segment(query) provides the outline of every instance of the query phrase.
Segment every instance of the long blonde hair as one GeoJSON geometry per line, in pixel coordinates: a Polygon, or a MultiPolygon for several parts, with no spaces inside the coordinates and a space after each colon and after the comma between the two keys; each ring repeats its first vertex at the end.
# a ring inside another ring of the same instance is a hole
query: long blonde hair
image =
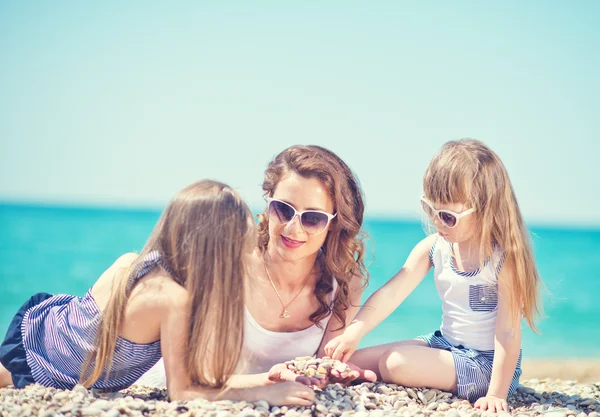
{"type": "Polygon", "coordinates": [[[515,321],[522,315],[532,329],[536,332],[535,319],[542,314],[539,298],[539,289],[541,282],[535,262],[529,233],[524,222],[507,172],[498,155],[480,141],[471,139],[446,142],[429,165],[423,178],[423,188],[426,199],[443,204],[463,203],[475,209],[476,222],[480,241],[480,262],[488,256],[491,260],[496,245],[505,252],[504,262],[514,268],[514,273],[511,278],[513,291],[510,295],[511,314],[515,321]]]}
{"type": "MultiPolygon", "coordinates": [[[[243,337],[243,300],[246,269],[244,254],[250,253],[255,243],[255,230],[251,212],[239,195],[226,185],[212,180],[201,180],[187,187],[178,193],[166,207],[138,259],[142,259],[151,252],[158,251],[162,259],[162,264],[176,282],[187,289],[190,297],[190,319],[186,361],[193,384],[223,388],[236,366],[241,352],[243,337]]],[[[100,319],[95,344],[96,349],[83,368],[80,380],[86,387],[93,385],[104,372],[108,377],[127,302],[134,286],[132,279],[136,271],[135,262],[117,282],[107,306],[100,319]]]]}
{"type": "MultiPolygon", "coordinates": [[[[293,172],[305,178],[316,178],[323,183],[334,203],[334,209],[337,215],[332,221],[327,237],[321,249],[321,254],[317,259],[321,271],[314,292],[319,304],[318,308],[310,315],[310,320],[318,326],[323,318],[330,314],[336,316],[343,325],[345,321],[345,312],[349,306],[349,283],[355,277],[360,277],[366,286],[369,275],[364,263],[365,242],[366,234],[362,228],[364,209],[363,195],[358,180],[344,161],[331,151],[322,147],[313,145],[305,146],[296,145],[285,149],[270,162],[265,172],[262,188],[266,197],[272,197],[277,185],[286,174],[293,172]],[[328,295],[333,290],[332,281],[333,277],[337,280],[338,290],[331,308],[328,295]]],[[[258,235],[258,247],[264,253],[269,243],[269,220],[266,212],[259,216],[258,235]]]]}

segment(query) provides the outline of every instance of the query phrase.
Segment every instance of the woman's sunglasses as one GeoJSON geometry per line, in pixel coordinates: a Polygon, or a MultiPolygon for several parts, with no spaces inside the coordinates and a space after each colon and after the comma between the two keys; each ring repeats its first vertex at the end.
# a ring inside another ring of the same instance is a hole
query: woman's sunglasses
{"type": "Polygon", "coordinates": [[[268,205],[268,214],[270,220],[283,224],[287,223],[293,220],[294,217],[299,216],[301,227],[309,234],[317,234],[325,231],[330,222],[337,214],[330,214],[325,212],[313,210],[297,211],[294,207],[287,203],[273,198],[266,198],[268,205]]]}
{"type": "Polygon", "coordinates": [[[422,207],[427,216],[429,216],[432,220],[436,215],[445,227],[452,228],[457,226],[460,218],[472,213],[476,210],[471,208],[458,213],[448,210],[437,210],[433,207],[432,203],[423,196],[422,195],[421,200],[422,207]]]}

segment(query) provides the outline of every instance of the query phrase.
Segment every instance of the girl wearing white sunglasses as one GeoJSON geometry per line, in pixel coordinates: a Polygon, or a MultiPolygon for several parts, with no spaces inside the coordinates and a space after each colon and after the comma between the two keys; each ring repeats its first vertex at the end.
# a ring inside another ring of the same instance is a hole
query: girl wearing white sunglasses
{"type": "Polygon", "coordinates": [[[475,407],[494,412],[508,409],[507,397],[516,391],[521,373],[521,318],[525,318],[530,327],[535,330],[534,320],[540,311],[537,291],[540,280],[534,260],[528,231],[525,226],[506,170],[496,153],[475,139],[447,142],[430,163],[423,180],[424,195],[421,199],[422,207],[438,232],[424,239],[413,249],[401,270],[369,298],[342,335],[332,340],[324,349],[334,359],[349,360],[367,369],[377,369],[383,381],[406,386],[427,387],[456,392],[459,396],[475,403],[475,407]],[[417,339],[368,348],[354,352],[361,338],[397,308],[423,279],[433,266],[435,283],[442,301],[442,323],[440,329],[417,339]]]}

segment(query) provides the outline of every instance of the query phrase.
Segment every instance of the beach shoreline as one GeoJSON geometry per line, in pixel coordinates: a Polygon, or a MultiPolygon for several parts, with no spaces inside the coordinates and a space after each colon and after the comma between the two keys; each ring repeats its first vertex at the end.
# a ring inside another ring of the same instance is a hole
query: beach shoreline
{"type": "Polygon", "coordinates": [[[600,383],[600,358],[551,358],[529,359],[524,358],[522,362],[522,367],[523,373],[521,379],[541,379],[546,378],[575,381],[582,383],[600,383]]]}

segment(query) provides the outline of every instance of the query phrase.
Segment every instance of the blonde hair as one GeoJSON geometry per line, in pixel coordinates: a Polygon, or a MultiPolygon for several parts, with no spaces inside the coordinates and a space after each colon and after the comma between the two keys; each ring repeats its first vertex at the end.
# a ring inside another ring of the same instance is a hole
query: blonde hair
{"type": "MultiPolygon", "coordinates": [[[[355,277],[361,277],[365,286],[369,276],[364,263],[365,242],[366,234],[362,229],[364,210],[363,196],[358,180],[343,160],[329,150],[318,146],[297,146],[286,148],[270,162],[266,170],[262,186],[265,196],[272,197],[276,187],[286,174],[293,172],[305,178],[315,178],[322,182],[332,199],[337,216],[332,220],[327,237],[321,249],[321,255],[318,259],[321,273],[315,288],[314,293],[319,303],[318,309],[311,314],[310,320],[318,326],[323,318],[330,314],[335,315],[344,326],[345,320],[345,311],[349,306],[349,283],[355,277]],[[328,295],[333,290],[332,281],[333,277],[337,280],[339,288],[331,308],[328,295]]],[[[264,253],[269,243],[269,220],[266,212],[259,216],[258,233],[258,247],[264,253]]]]}
{"type": "MultiPolygon", "coordinates": [[[[250,253],[255,243],[255,230],[251,212],[239,195],[226,185],[212,180],[202,180],[187,187],[178,193],[166,207],[138,259],[142,259],[151,252],[158,251],[162,259],[162,264],[176,282],[187,289],[190,297],[190,318],[186,361],[193,384],[223,388],[236,366],[242,349],[243,333],[244,284],[246,271],[244,253],[250,253]]],[[[93,385],[104,372],[108,376],[128,299],[134,286],[132,279],[136,271],[135,262],[117,282],[107,306],[100,319],[95,344],[96,349],[83,368],[80,380],[86,387],[93,385]]]]}
{"type": "Polygon", "coordinates": [[[534,259],[530,235],[525,225],[507,172],[499,157],[491,149],[481,142],[473,139],[446,142],[430,163],[424,176],[423,183],[424,194],[427,199],[442,204],[464,203],[468,207],[475,208],[477,231],[480,237],[480,262],[488,256],[491,260],[496,245],[506,253],[504,262],[514,268],[514,273],[511,277],[513,292],[509,295],[512,316],[515,321],[523,316],[531,328],[536,332],[535,319],[542,314],[538,291],[541,282],[534,259]]]}

